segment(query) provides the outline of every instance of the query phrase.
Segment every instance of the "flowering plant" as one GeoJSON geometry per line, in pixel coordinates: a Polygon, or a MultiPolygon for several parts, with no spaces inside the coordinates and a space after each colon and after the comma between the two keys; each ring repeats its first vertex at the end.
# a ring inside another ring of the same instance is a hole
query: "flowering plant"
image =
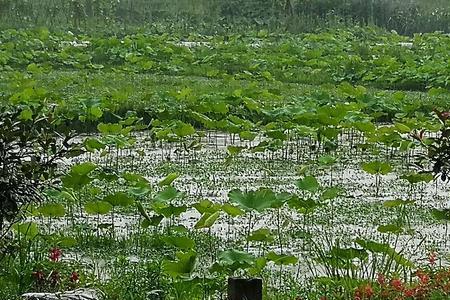
{"type": "Polygon", "coordinates": [[[36,291],[53,291],[65,289],[72,289],[78,286],[81,280],[81,275],[77,269],[61,261],[63,253],[61,249],[57,247],[49,249],[48,258],[49,259],[36,265],[34,270],[31,274],[34,286],[36,291]]]}

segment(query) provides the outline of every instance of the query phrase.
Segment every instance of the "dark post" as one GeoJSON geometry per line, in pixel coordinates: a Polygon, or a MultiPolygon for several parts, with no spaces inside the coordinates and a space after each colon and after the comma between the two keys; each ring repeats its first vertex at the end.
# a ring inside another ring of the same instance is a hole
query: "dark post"
{"type": "Polygon", "coordinates": [[[262,300],[262,279],[255,278],[251,279],[233,278],[228,278],[228,300],[262,300]]]}

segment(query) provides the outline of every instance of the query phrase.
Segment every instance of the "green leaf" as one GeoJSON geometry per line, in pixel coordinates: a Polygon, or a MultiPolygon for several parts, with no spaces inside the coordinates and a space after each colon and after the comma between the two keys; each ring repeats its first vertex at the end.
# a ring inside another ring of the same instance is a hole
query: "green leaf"
{"type": "Polygon", "coordinates": [[[65,248],[70,248],[75,246],[79,243],[78,242],[75,238],[71,237],[63,237],[58,241],[58,245],[65,248]]]}
{"type": "Polygon", "coordinates": [[[31,120],[32,120],[33,115],[33,111],[29,108],[26,108],[22,110],[20,114],[19,118],[24,121],[31,120]]]}
{"type": "Polygon", "coordinates": [[[153,207],[154,211],[159,214],[163,215],[164,217],[169,218],[173,216],[179,216],[184,212],[187,210],[187,206],[183,205],[182,206],[178,206],[162,204],[155,204],[153,207]]]}
{"type": "Polygon", "coordinates": [[[86,175],[87,175],[91,172],[97,168],[96,164],[90,162],[86,162],[84,163],[83,163],[72,166],[71,171],[71,173],[73,173],[81,176],[86,175]]]}
{"type": "Polygon", "coordinates": [[[243,131],[239,133],[239,137],[243,140],[253,141],[256,137],[258,135],[255,133],[253,133],[249,131],[243,131]]]}
{"type": "Polygon", "coordinates": [[[411,128],[405,125],[406,124],[399,123],[395,123],[395,127],[399,133],[409,133],[411,132],[411,128]]]}
{"type": "Polygon", "coordinates": [[[62,204],[54,203],[47,203],[49,204],[45,204],[38,208],[39,213],[43,216],[46,217],[63,217],[65,214],[65,209],[63,205],[62,204]]]}
{"type": "Polygon", "coordinates": [[[232,271],[235,271],[239,269],[244,269],[250,267],[255,261],[255,257],[247,252],[246,252],[233,249],[221,252],[218,256],[218,264],[232,271]]]}
{"type": "Polygon", "coordinates": [[[270,229],[265,228],[261,228],[252,232],[247,238],[248,241],[267,242],[272,242],[274,239],[274,237],[271,232],[270,229]]]}
{"type": "Polygon", "coordinates": [[[17,223],[12,226],[13,230],[14,230],[19,234],[27,239],[33,239],[37,236],[39,235],[39,228],[37,224],[33,222],[26,222],[24,223],[17,224],[19,223],[17,223]]]}
{"type": "Polygon", "coordinates": [[[408,173],[410,174],[406,174],[399,177],[402,179],[403,179],[407,180],[410,184],[415,184],[421,182],[429,183],[429,182],[433,181],[434,177],[432,173],[408,173]]]}
{"type": "Polygon", "coordinates": [[[381,175],[385,175],[391,172],[392,172],[392,167],[390,164],[378,161],[372,161],[374,162],[363,163],[362,165],[362,169],[366,172],[373,175],[379,174],[381,175]]]}
{"type": "Polygon", "coordinates": [[[339,196],[342,192],[343,191],[339,188],[335,187],[330,187],[332,188],[328,188],[322,193],[321,198],[323,200],[328,200],[333,199],[339,196]]]}
{"type": "Polygon", "coordinates": [[[368,256],[368,254],[366,250],[353,248],[347,248],[333,247],[331,251],[329,253],[333,258],[337,258],[348,261],[355,259],[365,260],[368,256]]]}
{"type": "Polygon", "coordinates": [[[233,190],[229,192],[228,196],[231,202],[237,204],[241,208],[246,211],[256,211],[261,212],[268,208],[274,207],[280,201],[272,190],[265,188],[261,188],[256,191],[251,191],[244,193],[239,190],[233,190]]]}
{"type": "Polygon", "coordinates": [[[134,200],[125,193],[123,192],[117,192],[113,194],[107,196],[102,200],[109,203],[113,206],[120,206],[125,207],[134,204],[134,200]]]}
{"type": "Polygon", "coordinates": [[[101,140],[94,138],[88,138],[84,141],[84,145],[87,151],[91,152],[95,152],[95,150],[101,150],[105,148],[107,146],[103,143],[99,141],[101,140]]]}
{"type": "Polygon", "coordinates": [[[385,233],[400,234],[403,232],[403,228],[394,224],[389,224],[387,225],[381,225],[376,229],[381,233],[385,233]]]}
{"type": "Polygon", "coordinates": [[[266,135],[270,138],[285,141],[287,139],[287,135],[283,132],[280,130],[270,130],[266,132],[266,135]]]}
{"type": "Polygon", "coordinates": [[[317,208],[321,206],[322,204],[312,199],[301,199],[297,197],[293,197],[288,203],[289,207],[296,209],[302,213],[308,213],[312,212],[317,208]]]}
{"type": "Polygon", "coordinates": [[[187,237],[179,236],[165,236],[162,238],[164,242],[182,250],[190,250],[194,248],[195,244],[194,240],[191,239],[187,237]]]}
{"type": "Polygon", "coordinates": [[[388,255],[391,258],[399,265],[406,267],[411,268],[415,265],[399,253],[396,252],[395,249],[391,248],[388,244],[384,244],[376,242],[370,240],[356,239],[356,243],[362,247],[362,248],[374,253],[379,253],[388,255]]]}
{"type": "Polygon", "coordinates": [[[104,201],[89,201],[91,202],[87,202],[84,206],[86,213],[93,215],[100,214],[98,215],[103,215],[108,213],[112,210],[113,206],[109,203],[104,201]]]}
{"type": "Polygon", "coordinates": [[[171,173],[165,177],[162,181],[160,181],[158,185],[162,187],[163,186],[167,186],[171,185],[173,181],[177,179],[180,175],[179,173],[171,173]]]}
{"type": "Polygon", "coordinates": [[[329,155],[325,155],[320,157],[319,157],[318,161],[320,165],[329,166],[335,163],[338,160],[334,157],[329,155]]]}
{"type": "Polygon", "coordinates": [[[182,278],[189,278],[194,269],[196,264],[197,253],[192,250],[185,253],[183,252],[176,252],[176,261],[165,260],[163,261],[162,268],[165,273],[172,277],[177,278],[181,277],[182,278]]]}
{"type": "Polygon", "coordinates": [[[144,219],[141,224],[142,229],[143,228],[147,228],[151,226],[158,226],[164,218],[164,216],[160,215],[155,215],[153,216],[148,218],[144,218],[144,219]]]}
{"type": "Polygon", "coordinates": [[[193,126],[192,125],[181,122],[176,127],[172,129],[173,133],[179,137],[184,137],[192,135],[196,132],[193,126]]]}
{"type": "Polygon", "coordinates": [[[182,194],[182,193],[177,191],[174,187],[170,186],[168,186],[162,191],[158,192],[156,196],[155,197],[155,201],[162,202],[168,202],[175,199],[176,198],[180,197],[182,194]]]}
{"type": "Polygon", "coordinates": [[[222,210],[230,216],[232,217],[236,217],[244,214],[244,211],[243,211],[238,207],[232,205],[228,203],[226,203],[222,205],[222,210]]]}
{"type": "Polygon", "coordinates": [[[320,186],[316,178],[312,176],[307,176],[297,182],[297,187],[301,190],[303,190],[311,192],[316,192],[319,188],[320,186]]]}
{"type": "Polygon", "coordinates": [[[266,256],[267,260],[274,262],[277,265],[293,265],[297,263],[298,262],[298,258],[294,256],[289,255],[285,255],[277,254],[274,252],[272,251],[268,253],[267,254],[266,256]]]}
{"type": "Polygon", "coordinates": [[[128,173],[128,172],[122,174],[122,178],[124,178],[127,182],[135,184],[136,183],[148,183],[148,180],[144,177],[141,175],[133,173],[128,173]]]}
{"type": "Polygon", "coordinates": [[[113,123],[114,124],[108,123],[109,124],[101,123],[97,125],[97,129],[100,130],[98,131],[104,135],[117,135],[121,133],[122,129],[123,128],[121,124],[113,123]]]}
{"type": "Polygon", "coordinates": [[[143,196],[151,192],[151,189],[148,183],[147,183],[142,182],[137,184],[133,187],[129,187],[127,190],[128,193],[136,197],[143,196]]]}
{"type": "Polygon", "coordinates": [[[443,210],[436,209],[432,209],[431,212],[432,215],[436,220],[441,221],[450,221],[450,209],[441,209],[443,210]]]}
{"type": "Polygon", "coordinates": [[[415,201],[411,200],[404,200],[399,199],[395,200],[386,200],[383,204],[384,207],[391,208],[402,206],[415,203],[415,201]]]}
{"type": "Polygon", "coordinates": [[[235,156],[239,154],[245,149],[247,148],[245,147],[237,146],[233,146],[229,145],[231,146],[227,146],[227,150],[228,152],[231,156],[235,156]]]}
{"type": "Polygon", "coordinates": [[[81,175],[70,172],[70,173],[61,178],[62,183],[65,188],[78,190],[90,183],[90,182],[94,179],[86,175],[81,175]]]}
{"type": "Polygon", "coordinates": [[[137,201],[135,203],[138,210],[141,215],[142,216],[146,219],[150,219],[150,218],[146,210],[143,206],[141,202],[137,201]]]}
{"type": "Polygon", "coordinates": [[[199,221],[196,223],[194,228],[197,229],[205,228],[209,228],[213,225],[220,215],[220,211],[215,211],[217,212],[211,213],[207,212],[203,214],[199,221]]]}
{"type": "Polygon", "coordinates": [[[209,213],[212,214],[220,210],[221,208],[221,206],[212,202],[212,201],[205,199],[204,199],[192,206],[201,214],[209,213]]]}

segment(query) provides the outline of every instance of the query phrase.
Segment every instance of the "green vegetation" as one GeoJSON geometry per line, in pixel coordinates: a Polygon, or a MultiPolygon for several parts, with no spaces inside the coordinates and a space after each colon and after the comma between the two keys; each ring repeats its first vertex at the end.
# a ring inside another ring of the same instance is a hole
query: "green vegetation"
{"type": "MultiPolygon", "coordinates": [[[[262,277],[265,299],[443,299],[448,296],[448,197],[450,97],[448,69],[450,37],[443,33],[414,34],[411,38],[373,27],[330,28],[313,33],[296,34],[263,26],[249,26],[243,20],[246,10],[265,20],[285,15],[281,22],[297,18],[303,1],[270,2],[270,10],[252,0],[237,11],[230,0],[227,15],[248,30],[243,33],[233,29],[208,35],[195,34],[174,28],[163,35],[142,25],[138,33],[77,30],[76,34],[54,28],[87,27],[101,19],[110,22],[111,29],[137,26],[128,19],[138,10],[165,20],[174,16],[158,13],[171,5],[161,3],[146,10],[147,2],[119,1],[113,8],[109,1],[69,1],[70,7],[55,9],[60,2],[44,1],[25,18],[26,10],[18,5],[36,5],[35,1],[0,2],[19,12],[6,20],[20,27],[31,24],[45,25],[53,29],[8,29],[0,32],[0,199],[0,299],[17,299],[25,292],[54,292],[90,286],[99,289],[105,299],[225,299],[227,277],[262,277]],[[48,12],[55,14],[53,19],[46,18],[48,12]]],[[[199,15],[214,8],[211,18],[219,18],[226,5],[214,0],[195,7],[185,6],[199,15]]],[[[322,20],[327,11],[324,1],[319,1],[314,18],[322,20]]],[[[361,24],[381,22],[375,8],[361,24]]],[[[365,1],[346,1],[350,5],[367,5],[365,1]]],[[[335,14],[346,16],[340,7],[335,14]]]]}
{"type": "Polygon", "coordinates": [[[0,5],[0,17],[4,27],[12,28],[34,27],[43,26],[54,29],[62,29],[81,30],[85,32],[111,31],[115,32],[132,31],[139,29],[144,29],[161,32],[192,32],[194,28],[196,32],[208,33],[245,31],[249,28],[296,32],[310,32],[327,26],[346,25],[374,25],[408,35],[418,32],[450,31],[450,6],[447,0],[412,0],[408,1],[394,0],[252,0],[245,1],[229,0],[99,0],[75,0],[67,1],[45,0],[1,0],[0,5]]]}

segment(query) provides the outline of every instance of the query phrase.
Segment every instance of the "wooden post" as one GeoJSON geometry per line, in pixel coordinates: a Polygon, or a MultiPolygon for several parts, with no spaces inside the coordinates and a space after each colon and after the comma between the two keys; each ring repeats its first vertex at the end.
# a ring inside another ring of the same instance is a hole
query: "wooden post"
{"type": "Polygon", "coordinates": [[[262,279],[256,278],[251,279],[235,278],[228,278],[228,300],[262,300],[262,279]]]}

